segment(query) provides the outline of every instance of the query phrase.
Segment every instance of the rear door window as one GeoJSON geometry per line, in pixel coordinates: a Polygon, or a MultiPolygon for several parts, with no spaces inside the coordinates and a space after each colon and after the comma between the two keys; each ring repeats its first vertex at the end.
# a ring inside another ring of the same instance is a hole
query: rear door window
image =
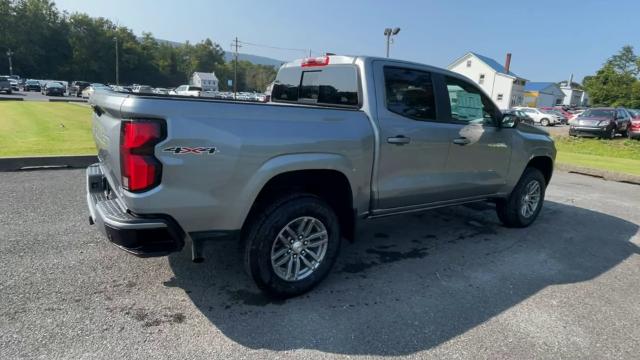
{"type": "Polygon", "coordinates": [[[394,67],[384,67],[386,102],[387,109],[392,112],[411,119],[418,120],[436,120],[436,113],[434,91],[431,77],[431,73],[413,69],[394,67]]]}
{"type": "Polygon", "coordinates": [[[352,65],[334,65],[326,67],[313,67],[308,69],[299,67],[287,67],[280,69],[272,90],[272,97],[274,101],[308,103],[312,104],[353,107],[358,107],[360,103],[359,98],[357,68],[352,65]]]}

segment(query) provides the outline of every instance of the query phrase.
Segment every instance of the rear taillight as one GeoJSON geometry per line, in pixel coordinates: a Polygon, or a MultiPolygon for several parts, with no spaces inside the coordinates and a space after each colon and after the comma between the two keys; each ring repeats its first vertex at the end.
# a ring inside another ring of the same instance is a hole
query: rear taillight
{"type": "Polygon", "coordinates": [[[162,171],[162,165],[154,155],[154,146],[165,138],[165,128],[163,120],[128,120],[121,123],[120,151],[121,183],[123,188],[132,192],[140,192],[148,190],[156,186],[160,183],[162,171]]]}

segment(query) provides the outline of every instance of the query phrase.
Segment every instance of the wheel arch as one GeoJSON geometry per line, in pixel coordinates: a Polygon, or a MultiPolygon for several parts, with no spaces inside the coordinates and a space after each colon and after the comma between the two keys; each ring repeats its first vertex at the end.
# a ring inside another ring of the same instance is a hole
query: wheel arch
{"type": "Polygon", "coordinates": [[[543,175],[545,179],[546,184],[548,185],[551,179],[553,172],[553,161],[550,156],[542,155],[538,155],[540,156],[535,156],[530,159],[525,169],[531,167],[540,170],[543,175]]]}
{"type": "Polygon", "coordinates": [[[249,203],[248,201],[242,226],[243,230],[255,214],[276,198],[296,191],[310,193],[320,197],[328,203],[336,213],[340,222],[342,235],[350,239],[354,237],[357,208],[355,199],[357,194],[353,186],[353,179],[348,176],[350,168],[346,159],[340,155],[330,154],[297,154],[279,158],[273,159],[265,164],[258,173],[262,175],[249,182],[248,188],[254,190],[249,203]]]}

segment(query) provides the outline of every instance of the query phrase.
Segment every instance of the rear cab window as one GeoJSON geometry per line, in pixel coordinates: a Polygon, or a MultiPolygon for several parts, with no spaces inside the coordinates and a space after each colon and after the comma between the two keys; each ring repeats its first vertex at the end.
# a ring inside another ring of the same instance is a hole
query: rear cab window
{"type": "Polygon", "coordinates": [[[272,90],[272,101],[279,102],[310,104],[314,105],[359,108],[361,103],[359,92],[359,83],[357,67],[351,64],[338,64],[334,65],[301,67],[297,66],[282,67],[279,71],[272,90]]]}

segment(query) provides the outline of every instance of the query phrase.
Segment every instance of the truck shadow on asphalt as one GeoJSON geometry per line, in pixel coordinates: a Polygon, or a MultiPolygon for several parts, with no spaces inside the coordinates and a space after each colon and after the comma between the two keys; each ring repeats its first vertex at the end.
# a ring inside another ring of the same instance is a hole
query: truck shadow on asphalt
{"type": "Polygon", "coordinates": [[[638,225],[622,219],[586,209],[547,201],[538,221],[528,229],[508,229],[501,226],[491,205],[482,204],[441,209],[418,214],[377,220],[368,224],[354,243],[345,242],[333,272],[319,287],[306,295],[284,301],[273,301],[260,294],[243,270],[237,243],[228,242],[210,243],[205,250],[206,263],[193,265],[186,251],[170,256],[169,261],[175,275],[165,286],[176,286],[185,290],[193,302],[215,327],[230,339],[249,348],[276,350],[309,349],[339,354],[364,355],[405,355],[432,348],[479,325],[516,305],[549,286],[587,281],[607,272],[640,249],[629,241],[638,231],[638,225]]]}

